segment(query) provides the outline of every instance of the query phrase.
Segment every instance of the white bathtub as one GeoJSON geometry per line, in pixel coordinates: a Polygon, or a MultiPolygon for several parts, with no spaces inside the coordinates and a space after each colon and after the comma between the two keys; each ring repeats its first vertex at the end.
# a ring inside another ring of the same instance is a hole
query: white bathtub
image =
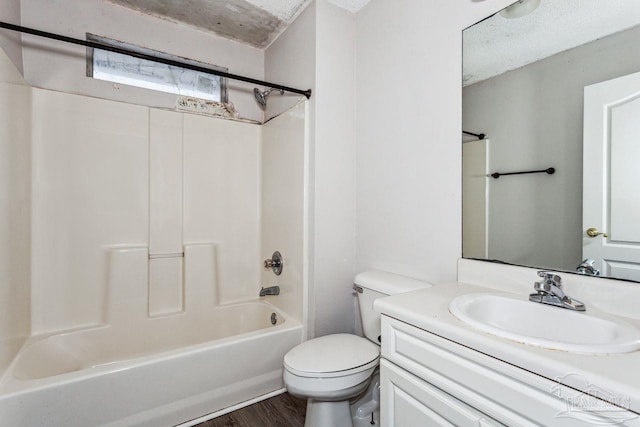
{"type": "Polygon", "coordinates": [[[0,426],[173,426],[255,398],[283,388],[282,375],[282,362],[285,352],[302,341],[303,325],[265,302],[257,301],[216,307],[200,315],[195,323],[192,316],[174,316],[147,320],[138,326],[119,328],[107,326],[29,338],[0,380],[0,426]],[[276,313],[278,323],[271,325],[272,313],[276,313]]]}

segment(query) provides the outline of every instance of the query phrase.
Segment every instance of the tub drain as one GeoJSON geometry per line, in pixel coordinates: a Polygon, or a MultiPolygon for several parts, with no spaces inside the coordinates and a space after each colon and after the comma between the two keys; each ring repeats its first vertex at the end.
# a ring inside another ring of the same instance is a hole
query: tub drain
{"type": "Polygon", "coordinates": [[[270,320],[272,325],[276,325],[278,318],[277,319],[277,315],[275,312],[271,314],[270,320]]]}

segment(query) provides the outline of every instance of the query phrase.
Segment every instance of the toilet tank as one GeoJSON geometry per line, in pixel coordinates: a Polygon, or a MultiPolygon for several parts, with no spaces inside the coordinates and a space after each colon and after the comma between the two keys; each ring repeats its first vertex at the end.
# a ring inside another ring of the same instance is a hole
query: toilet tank
{"type": "Polygon", "coordinates": [[[381,326],[381,315],[373,310],[373,302],[378,298],[411,291],[432,286],[432,284],[427,282],[387,272],[374,270],[361,273],[355,276],[354,284],[354,288],[357,292],[361,318],[365,337],[376,344],[380,344],[381,326]]]}

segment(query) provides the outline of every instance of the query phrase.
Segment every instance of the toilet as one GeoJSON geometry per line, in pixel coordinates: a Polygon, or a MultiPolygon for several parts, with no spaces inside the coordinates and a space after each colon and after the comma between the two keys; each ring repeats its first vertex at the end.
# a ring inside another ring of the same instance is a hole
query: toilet
{"type": "Polygon", "coordinates": [[[373,302],[378,298],[433,286],[429,283],[381,271],[369,271],[357,275],[354,279],[365,338],[350,334],[333,334],[309,340],[291,349],[284,357],[284,382],[289,394],[307,399],[307,409],[305,427],[353,427],[350,401],[366,392],[380,359],[380,314],[373,311],[373,302]]]}

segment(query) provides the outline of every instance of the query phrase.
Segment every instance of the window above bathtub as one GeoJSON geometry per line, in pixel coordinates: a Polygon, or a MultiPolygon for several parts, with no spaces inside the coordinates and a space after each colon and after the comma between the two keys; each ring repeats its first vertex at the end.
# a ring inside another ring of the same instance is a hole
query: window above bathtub
{"type": "MultiPolygon", "coordinates": [[[[134,57],[128,55],[95,48],[87,48],[87,76],[96,79],[190,97],[194,97],[217,102],[227,102],[226,79],[215,75],[134,57]]],[[[226,72],[227,69],[186,59],[95,35],[87,34],[87,40],[153,56],[187,63],[226,72]]]]}

